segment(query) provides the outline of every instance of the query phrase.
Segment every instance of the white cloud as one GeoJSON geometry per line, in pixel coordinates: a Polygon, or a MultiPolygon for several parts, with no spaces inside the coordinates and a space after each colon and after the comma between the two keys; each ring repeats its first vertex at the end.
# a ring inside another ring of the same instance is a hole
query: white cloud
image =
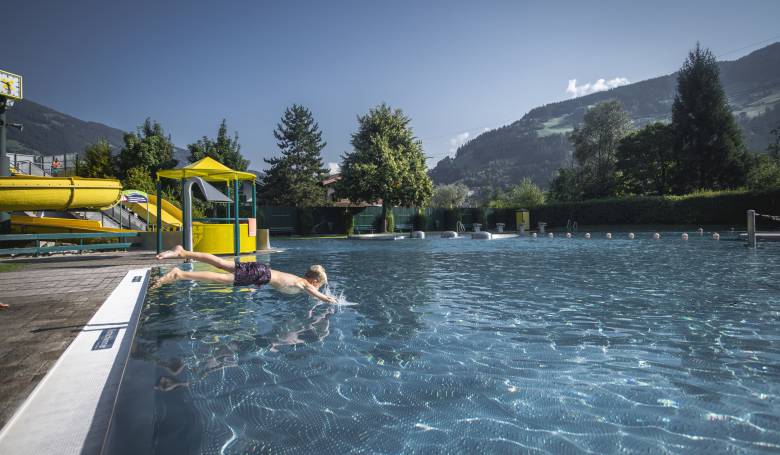
{"type": "Polygon", "coordinates": [[[450,144],[449,153],[455,153],[459,147],[465,144],[468,140],[470,136],[470,132],[463,132],[453,137],[449,140],[450,144]]]}
{"type": "Polygon", "coordinates": [[[327,165],[329,172],[330,175],[338,174],[340,171],[340,166],[338,163],[332,162],[328,162],[327,165]]]}
{"type": "Polygon", "coordinates": [[[621,77],[617,77],[607,81],[602,78],[593,83],[586,83],[581,85],[577,85],[577,79],[572,79],[568,81],[568,85],[566,89],[566,93],[570,94],[572,98],[574,98],[597,92],[603,91],[615,88],[620,86],[629,84],[630,82],[627,78],[621,77]]]}

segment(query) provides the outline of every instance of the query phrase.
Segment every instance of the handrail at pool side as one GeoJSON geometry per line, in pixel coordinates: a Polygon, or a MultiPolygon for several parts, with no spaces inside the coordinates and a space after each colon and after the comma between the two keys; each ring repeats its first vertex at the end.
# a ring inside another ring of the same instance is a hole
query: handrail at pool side
{"type": "Polygon", "coordinates": [[[0,256],[27,254],[32,254],[36,257],[42,253],[47,253],[71,251],[76,251],[80,252],[87,251],[124,249],[125,250],[131,247],[133,243],[129,242],[102,243],[84,244],[84,240],[93,239],[109,238],[126,239],[134,238],[139,236],[139,232],[106,232],[104,233],[62,233],[40,234],[12,234],[0,235],[0,242],[9,241],[34,241],[36,246],[26,247],[0,248],[0,256]],[[46,241],[49,240],[79,240],[79,245],[65,245],[41,246],[41,241],[46,241]]]}
{"type": "Polygon", "coordinates": [[[136,237],[140,234],[136,232],[102,232],[98,233],[60,233],[38,234],[6,234],[0,235],[0,242],[5,241],[41,240],[83,239],[117,237],[125,238],[136,237]]]}

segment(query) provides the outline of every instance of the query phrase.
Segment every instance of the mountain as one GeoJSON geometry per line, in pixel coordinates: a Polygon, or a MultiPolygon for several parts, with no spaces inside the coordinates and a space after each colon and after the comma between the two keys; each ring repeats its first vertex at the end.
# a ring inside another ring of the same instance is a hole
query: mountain
{"type": "MultiPolygon", "coordinates": [[[[76,153],[83,156],[85,147],[104,138],[110,145],[113,153],[118,153],[124,144],[123,137],[126,132],[97,122],[85,121],[57,111],[38,103],[26,99],[17,103],[6,112],[9,123],[21,123],[25,127],[21,132],[15,128],[7,128],[8,143],[7,148],[9,153],[18,153],[38,155],[57,155],[65,153],[76,153]]],[[[174,156],[181,163],[186,163],[189,152],[176,146],[174,156]]]]}
{"type": "Polygon", "coordinates": [[[66,153],[83,153],[86,146],[94,143],[101,139],[106,139],[116,152],[122,147],[124,131],[95,122],[84,121],[29,100],[24,100],[17,103],[7,111],[7,117],[9,122],[24,124],[23,132],[13,128],[7,128],[8,144],[8,152],[41,155],[50,155],[66,153]]]}
{"type": "MultiPolygon", "coordinates": [[[[582,120],[587,109],[600,102],[612,99],[620,101],[637,128],[654,121],[670,121],[672,103],[675,95],[677,73],[667,75],[572,99],[534,108],[516,122],[481,134],[458,149],[454,158],[445,157],[429,173],[436,184],[462,182],[471,188],[500,187],[519,182],[523,177],[529,176],[539,185],[546,186],[559,168],[570,165],[572,161],[572,148],[567,136],[582,120]]],[[[780,43],[775,43],[736,60],[719,62],[721,80],[736,118],[742,128],[749,150],[764,151],[769,143],[771,129],[780,127],[780,43]]]]}

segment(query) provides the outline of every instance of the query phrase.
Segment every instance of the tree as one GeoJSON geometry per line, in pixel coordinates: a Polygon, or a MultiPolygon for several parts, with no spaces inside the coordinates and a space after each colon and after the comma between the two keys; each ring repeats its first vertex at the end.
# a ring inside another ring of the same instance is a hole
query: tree
{"type": "Polygon", "coordinates": [[[177,161],[173,158],[174,146],[169,136],[166,136],[160,124],[147,118],[143,125],[139,126],[136,132],[126,133],[123,138],[125,144],[118,157],[118,176],[124,180],[131,168],[143,168],[154,178],[158,170],[172,168],[177,165],[177,161]]]}
{"type": "Polygon", "coordinates": [[[238,141],[238,134],[236,131],[233,137],[228,136],[227,128],[225,119],[223,119],[220,124],[217,135],[216,140],[212,140],[206,136],[204,136],[196,142],[188,145],[187,147],[190,154],[188,158],[189,162],[193,163],[207,156],[212,158],[232,169],[240,171],[246,171],[249,163],[243,156],[240,151],[241,147],[238,141]]]}
{"type": "Polygon", "coordinates": [[[156,188],[155,183],[151,176],[145,168],[141,167],[132,167],[126,173],[126,177],[123,183],[124,189],[133,189],[142,191],[147,193],[156,194],[156,188]]]}
{"type": "Polygon", "coordinates": [[[519,185],[515,185],[511,187],[497,198],[490,202],[490,207],[497,208],[525,208],[538,206],[544,204],[545,200],[545,196],[542,190],[529,178],[525,176],[519,185]]]}
{"type": "Polygon", "coordinates": [[[677,162],[674,182],[675,192],[686,193],[698,189],[723,189],[736,187],[745,183],[747,168],[747,157],[741,133],[730,111],[725,93],[720,82],[719,73],[715,58],[708,49],[702,49],[698,43],[689,54],[678,74],[677,81],[677,91],[672,108],[672,123],[675,133],[673,146],[677,162]]]}
{"type": "Polygon", "coordinates": [[[631,120],[618,101],[612,100],[599,103],[585,114],[583,124],[574,129],[570,138],[574,148],[574,156],[583,171],[583,192],[585,197],[601,197],[613,195],[615,188],[615,175],[616,153],[618,144],[631,130],[631,120]]]}
{"type": "Polygon", "coordinates": [[[756,163],[752,166],[747,178],[748,187],[753,190],[767,190],[780,188],[780,160],[775,159],[767,155],[760,155],[756,157],[756,163]]]}
{"type": "Polygon", "coordinates": [[[559,169],[557,175],[550,181],[549,195],[552,200],[561,202],[570,201],[575,201],[583,199],[580,169],[573,168],[563,168],[559,169]]]}
{"type": "Polygon", "coordinates": [[[324,167],[321,152],[326,145],[322,138],[322,133],[310,110],[300,105],[294,104],[286,110],[274,133],[282,156],[264,160],[271,165],[262,179],[259,197],[265,204],[302,207],[322,205],[325,201],[326,189],[321,183],[328,174],[328,170],[324,167]]]}
{"type": "Polygon", "coordinates": [[[616,167],[622,178],[625,189],[629,192],[635,194],[653,194],[662,195],[667,194],[671,191],[672,175],[674,167],[674,154],[672,150],[673,132],[672,126],[656,122],[626,136],[618,145],[616,167]]]}
{"type": "Polygon", "coordinates": [[[423,206],[430,200],[433,190],[433,185],[427,173],[421,142],[414,137],[409,118],[399,109],[393,109],[384,103],[368,111],[366,115],[358,116],[358,129],[352,136],[353,152],[342,156],[341,172],[342,178],[337,184],[337,195],[356,201],[382,201],[383,230],[385,230],[388,211],[396,205],[423,206]]]}
{"type": "Polygon", "coordinates": [[[768,145],[767,151],[770,156],[776,160],[780,160],[780,126],[777,127],[772,130],[771,129],[771,133],[774,137],[774,141],[768,145]]]}
{"type": "Polygon", "coordinates": [[[454,183],[456,184],[439,185],[434,188],[430,204],[432,207],[451,208],[459,207],[463,205],[469,192],[469,188],[461,183],[454,183]]]}
{"type": "Polygon", "coordinates": [[[105,140],[99,140],[97,143],[87,146],[85,150],[85,156],[79,167],[81,176],[95,178],[116,178],[116,172],[114,159],[111,155],[110,144],[105,140]]]}

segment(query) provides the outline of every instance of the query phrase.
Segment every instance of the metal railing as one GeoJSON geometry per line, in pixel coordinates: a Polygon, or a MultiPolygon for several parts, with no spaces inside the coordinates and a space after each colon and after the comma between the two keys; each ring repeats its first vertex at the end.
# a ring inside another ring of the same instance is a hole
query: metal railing
{"type": "Polygon", "coordinates": [[[0,249],[0,255],[9,255],[32,254],[36,256],[42,253],[47,253],[73,251],[80,252],[91,250],[105,250],[128,249],[133,242],[123,242],[85,243],[86,240],[115,238],[121,240],[126,240],[137,237],[139,233],[131,232],[108,232],[106,233],[64,233],[42,234],[16,234],[0,235],[0,242],[35,242],[33,247],[17,247],[0,249]],[[43,246],[41,242],[48,241],[55,242],[64,240],[77,240],[78,244],[43,246]]]}

